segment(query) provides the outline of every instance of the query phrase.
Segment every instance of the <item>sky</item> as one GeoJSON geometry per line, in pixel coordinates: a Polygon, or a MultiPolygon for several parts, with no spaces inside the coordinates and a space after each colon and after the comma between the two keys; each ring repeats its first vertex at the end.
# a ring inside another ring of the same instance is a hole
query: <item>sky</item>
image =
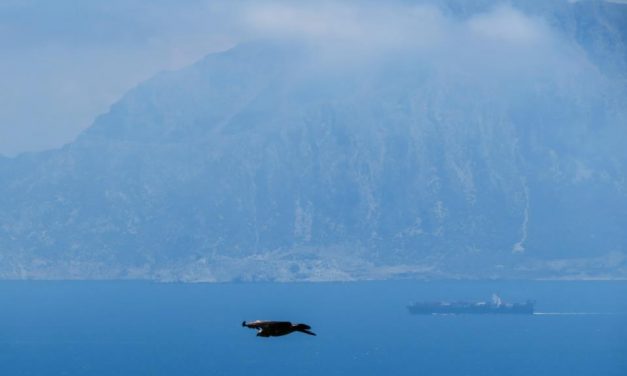
{"type": "Polygon", "coordinates": [[[90,125],[95,116],[106,111],[123,93],[162,70],[178,69],[191,63],[208,53],[232,47],[233,41],[217,26],[221,23],[216,17],[219,7],[212,2],[195,0],[176,1],[118,0],[99,1],[61,0],[57,1],[37,0],[0,0],[0,49],[3,55],[0,61],[0,131],[0,155],[13,156],[20,152],[35,151],[58,147],[73,140],[79,132],[90,125]]]}
{"type": "Polygon", "coordinates": [[[0,149],[0,154],[7,156],[59,147],[71,141],[99,115],[127,91],[160,71],[178,69],[190,64],[209,53],[225,50],[243,40],[258,37],[292,37],[330,46],[328,56],[337,57],[349,46],[351,55],[363,58],[367,54],[410,48],[446,62],[462,61],[479,69],[487,61],[493,62],[492,68],[506,67],[517,61],[524,61],[524,67],[553,59],[560,70],[585,69],[586,61],[575,51],[560,50],[560,44],[542,20],[524,14],[507,6],[500,6],[463,22],[453,22],[433,7],[373,2],[346,2],[229,1],[191,0],[178,1],[114,0],[103,2],[71,0],[0,0],[0,50],[4,52],[0,64],[0,149]],[[500,64],[500,58],[506,58],[509,64],[500,64]],[[516,53],[525,55],[524,60],[516,58],[516,53]]]}

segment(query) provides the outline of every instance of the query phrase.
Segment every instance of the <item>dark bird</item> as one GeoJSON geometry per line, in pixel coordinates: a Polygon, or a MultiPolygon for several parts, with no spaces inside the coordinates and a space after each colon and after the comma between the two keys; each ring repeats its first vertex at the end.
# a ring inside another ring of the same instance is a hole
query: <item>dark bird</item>
{"type": "Polygon", "coordinates": [[[291,322],[283,321],[268,321],[256,320],[258,321],[246,322],[242,322],[242,326],[257,330],[257,336],[263,337],[278,336],[286,335],[296,331],[315,336],[316,334],[310,331],[311,327],[305,324],[292,324],[291,322]]]}

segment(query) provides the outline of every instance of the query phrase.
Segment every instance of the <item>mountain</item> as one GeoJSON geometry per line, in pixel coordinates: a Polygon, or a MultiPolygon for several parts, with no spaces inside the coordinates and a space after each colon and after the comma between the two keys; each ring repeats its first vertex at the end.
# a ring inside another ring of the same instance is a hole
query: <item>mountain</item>
{"type": "Polygon", "coordinates": [[[627,137],[626,5],[611,3],[524,2],[495,10],[493,2],[479,2],[470,7],[464,2],[436,2],[441,15],[463,32],[443,34],[443,43],[426,47],[419,44],[390,49],[294,40],[257,40],[208,56],[184,70],[161,73],[128,92],[73,142],[60,149],[0,159],[0,278],[80,279],[128,278],[194,281],[272,280],[336,280],[405,278],[627,278],[627,157],[623,144],[627,137]],[[494,33],[494,12],[521,24],[514,34],[494,33]]]}

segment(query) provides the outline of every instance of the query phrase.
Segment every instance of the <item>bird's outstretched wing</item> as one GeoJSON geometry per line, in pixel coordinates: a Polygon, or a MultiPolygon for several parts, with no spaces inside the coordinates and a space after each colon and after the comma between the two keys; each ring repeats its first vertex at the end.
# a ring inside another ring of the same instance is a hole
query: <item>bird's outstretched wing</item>
{"type": "Polygon", "coordinates": [[[281,321],[271,321],[258,320],[250,322],[242,322],[242,326],[255,329],[265,329],[270,327],[279,328],[288,328],[292,326],[291,322],[281,321]]]}

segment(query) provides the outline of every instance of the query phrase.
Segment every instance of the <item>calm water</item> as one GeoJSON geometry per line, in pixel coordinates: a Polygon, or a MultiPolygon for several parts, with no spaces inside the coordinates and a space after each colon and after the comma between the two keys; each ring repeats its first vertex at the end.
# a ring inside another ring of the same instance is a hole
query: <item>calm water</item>
{"type": "Polygon", "coordinates": [[[138,282],[0,282],[0,375],[386,375],[627,375],[627,282],[395,282],[302,284],[158,284],[138,282]],[[543,314],[528,316],[410,316],[404,306],[415,300],[466,299],[486,300],[493,292],[497,292],[507,301],[537,300],[536,309],[543,314]],[[241,320],[282,319],[309,323],[318,337],[295,334],[280,338],[257,338],[254,331],[240,326],[241,320]]]}

